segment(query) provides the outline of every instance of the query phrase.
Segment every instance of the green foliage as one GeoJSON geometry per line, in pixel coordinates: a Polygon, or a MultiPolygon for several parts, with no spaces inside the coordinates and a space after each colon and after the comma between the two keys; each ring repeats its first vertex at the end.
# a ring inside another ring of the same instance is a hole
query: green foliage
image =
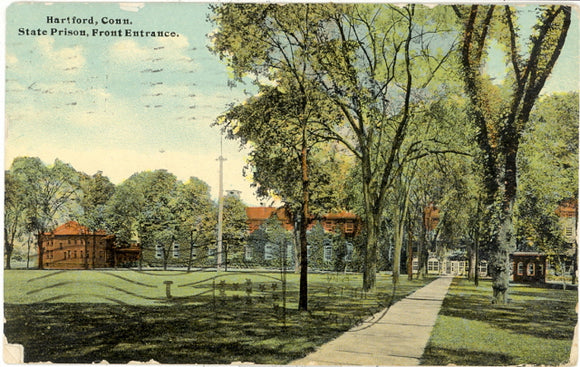
{"type": "MultiPolygon", "coordinates": [[[[232,68],[235,80],[242,81],[245,75],[250,74],[267,81],[281,91],[292,90],[296,95],[300,108],[297,118],[304,133],[305,123],[315,107],[328,109],[329,114],[324,120],[316,119],[315,135],[338,142],[357,159],[359,164],[368,242],[365,263],[365,285],[367,289],[373,286],[375,277],[378,227],[389,189],[398,172],[398,168],[396,158],[407,153],[403,147],[413,114],[421,110],[426,100],[440,98],[430,96],[428,92],[439,89],[446,61],[450,58],[453,44],[444,38],[452,33],[445,24],[450,8],[440,6],[432,10],[414,4],[403,7],[385,4],[286,4],[282,6],[270,4],[224,4],[213,6],[213,20],[219,29],[212,35],[212,49],[232,68]]],[[[293,106],[292,100],[286,100],[284,105],[293,106]]],[[[445,82],[449,84],[452,78],[446,77],[445,82]]]]}
{"type": "Polygon", "coordinates": [[[229,195],[224,198],[223,236],[223,242],[226,247],[228,262],[231,263],[239,264],[243,258],[245,250],[245,246],[248,232],[247,215],[244,207],[246,207],[240,199],[233,195],[229,195]]]}
{"type": "MultiPolygon", "coordinates": [[[[174,175],[164,170],[138,173],[116,186],[99,171],[92,176],[76,171],[73,167],[58,160],[53,165],[47,166],[38,158],[20,157],[15,159],[10,169],[5,172],[5,243],[7,267],[15,242],[20,238],[51,230],[68,220],[75,220],[93,230],[105,230],[117,236],[117,246],[125,246],[132,242],[139,242],[143,247],[146,260],[150,265],[192,265],[192,244],[207,252],[208,246],[215,241],[215,206],[211,199],[209,188],[203,181],[193,178],[185,184],[177,180],[174,175]],[[162,257],[158,256],[156,246],[162,250],[162,257]],[[178,244],[179,248],[174,251],[173,244],[178,244]]],[[[237,217],[235,227],[238,234],[245,225],[245,213],[238,203],[229,209],[237,217]]],[[[207,254],[198,255],[199,264],[206,264],[207,254]]]]}
{"type": "Polygon", "coordinates": [[[577,93],[551,95],[541,98],[531,116],[529,126],[523,134],[518,164],[520,168],[519,184],[520,194],[517,210],[518,214],[518,233],[521,247],[533,242],[536,249],[550,253],[565,253],[569,246],[562,237],[563,230],[557,212],[558,206],[566,200],[577,199],[578,185],[578,106],[579,102],[577,93]]]}

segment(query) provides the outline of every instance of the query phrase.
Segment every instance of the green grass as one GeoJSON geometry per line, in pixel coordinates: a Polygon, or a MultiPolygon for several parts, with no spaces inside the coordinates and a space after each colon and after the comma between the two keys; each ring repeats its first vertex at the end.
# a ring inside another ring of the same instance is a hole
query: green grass
{"type": "MultiPolygon", "coordinates": [[[[389,304],[392,294],[391,277],[379,273],[375,292],[361,293],[362,278],[357,274],[309,274],[309,312],[296,312],[298,297],[298,275],[288,274],[284,293],[279,273],[201,272],[190,273],[170,271],[18,271],[5,271],[5,334],[10,342],[23,344],[25,348],[25,362],[46,361],[65,363],[85,363],[103,360],[113,363],[125,363],[131,360],[146,361],[153,359],[163,363],[229,363],[239,361],[263,364],[284,364],[304,356],[389,304]],[[171,298],[167,298],[165,281],[172,281],[171,298]]],[[[395,295],[395,301],[404,297],[427,282],[402,279],[395,295]]]]}
{"type": "Polygon", "coordinates": [[[568,362],[577,318],[575,311],[577,300],[577,292],[573,290],[552,289],[519,284],[512,284],[509,295],[510,301],[507,305],[492,305],[491,300],[491,283],[487,281],[481,282],[477,288],[465,279],[455,278],[444,302],[429,342],[421,361],[425,365],[518,365],[523,364],[546,365],[559,365],[568,362]]]}

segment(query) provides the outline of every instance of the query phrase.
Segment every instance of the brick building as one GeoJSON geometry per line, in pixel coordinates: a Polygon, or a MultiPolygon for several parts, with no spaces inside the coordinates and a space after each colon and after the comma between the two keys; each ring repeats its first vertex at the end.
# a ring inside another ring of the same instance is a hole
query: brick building
{"type": "Polygon", "coordinates": [[[140,255],[140,247],[135,244],[121,247],[116,244],[115,236],[108,234],[104,231],[91,231],[86,227],[74,221],[69,221],[52,231],[41,235],[39,243],[39,268],[48,269],[89,269],[114,267],[137,261],[140,255]]]}
{"type": "Polygon", "coordinates": [[[577,204],[577,200],[573,199],[569,199],[560,203],[556,210],[556,214],[558,215],[564,239],[569,243],[573,244],[576,240],[577,232],[577,210],[578,212],[577,204]]]}
{"type": "MultiPolygon", "coordinates": [[[[361,232],[362,226],[362,220],[355,214],[347,212],[342,212],[338,213],[327,213],[318,220],[311,220],[308,226],[308,230],[312,229],[319,221],[326,232],[331,232],[338,231],[348,237],[352,237],[357,235],[361,232]]],[[[277,218],[283,228],[290,231],[294,229],[294,225],[285,208],[265,207],[247,207],[246,210],[248,227],[251,234],[264,223],[273,216],[277,218]]]]}
{"type": "Polygon", "coordinates": [[[511,265],[512,269],[512,281],[520,283],[534,283],[538,282],[545,283],[546,279],[547,259],[546,254],[533,252],[516,252],[510,255],[512,263],[511,265]]]}

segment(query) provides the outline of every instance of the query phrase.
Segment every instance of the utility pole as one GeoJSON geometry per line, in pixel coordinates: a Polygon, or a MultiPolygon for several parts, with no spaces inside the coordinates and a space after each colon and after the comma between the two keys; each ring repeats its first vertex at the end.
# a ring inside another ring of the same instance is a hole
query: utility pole
{"type": "Polygon", "coordinates": [[[217,271],[220,271],[222,267],[222,248],[223,232],[222,228],[223,226],[223,161],[227,160],[223,156],[223,142],[221,137],[220,139],[220,155],[218,159],[219,163],[219,182],[218,205],[218,223],[217,246],[217,271]]]}

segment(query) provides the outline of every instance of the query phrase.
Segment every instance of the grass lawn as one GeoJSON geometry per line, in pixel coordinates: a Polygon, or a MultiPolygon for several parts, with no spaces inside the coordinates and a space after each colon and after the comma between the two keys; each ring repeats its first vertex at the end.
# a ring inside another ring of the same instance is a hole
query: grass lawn
{"type": "Polygon", "coordinates": [[[430,340],[421,361],[422,365],[520,365],[524,364],[543,365],[560,365],[568,362],[577,318],[575,310],[578,297],[576,290],[568,290],[544,288],[521,284],[511,284],[509,296],[511,300],[507,305],[491,305],[491,281],[483,281],[478,288],[465,279],[455,278],[445,299],[430,340]]]}
{"type": "MultiPolygon", "coordinates": [[[[309,274],[309,312],[298,312],[298,275],[288,273],[286,283],[281,283],[281,273],[204,272],[154,271],[53,271],[13,270],[4,272],[5,322],[4,332],[10,343],[24,344],[26,362],[49,361],[63,363],[87,363],[104,360],[113,363],[154,360],[164,363],[228,364],[237,361],[265,364],[284,364],[305,355],[389,304],[392,294],[391,276],[378,274],[376,291],[361,293],[362,277],[358,274],[309,274]],[[166,281],[171,281],[168,298],[166,281]]],[[[401,299],[429,281],[408,281],[402,278],[394,299],[401,299]]]]}

